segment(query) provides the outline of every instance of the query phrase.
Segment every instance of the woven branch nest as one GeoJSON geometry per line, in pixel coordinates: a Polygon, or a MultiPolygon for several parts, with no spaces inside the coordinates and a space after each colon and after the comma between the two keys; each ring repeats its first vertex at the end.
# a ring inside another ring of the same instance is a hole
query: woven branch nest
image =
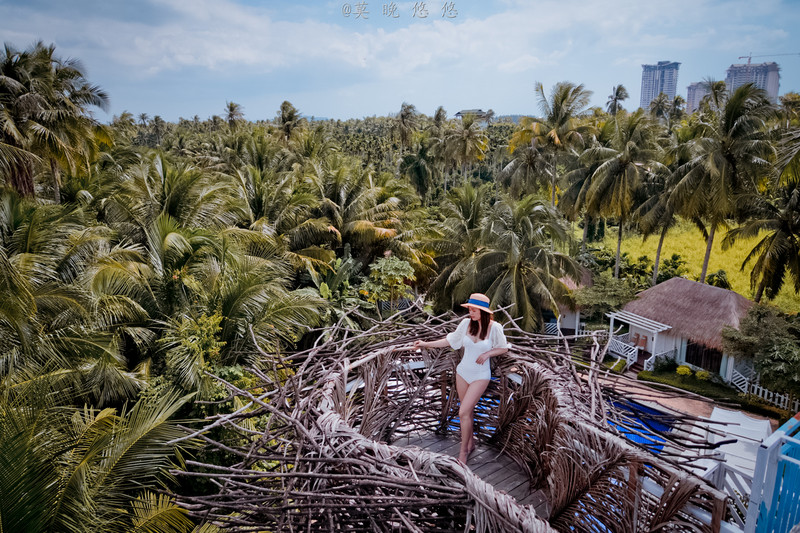
{"type": "MultiPolygon", "coordinates": [[[[493,379],[475,414],[477,438],[509,455],[529,477],[531,490],[543,490],[549,500],[550,516],[537,516],[535,508],[518,504],[512,497],[487,484],[454,458],[422,449],[394,444],[402,436],[423,432],[457,433],[454,370],[460,354],[448,349],[414,351],[403,349],[418,339],[437,339],[454,329],[459,317],[429,317],[417,305],[379,323],[363,317],[364,332],[339,327],[326,331],[316,347],[275,358],[263,353],[264,365],[254,371],[261,383],[250,391],[226,384],[242,408],[214,419],[189,437],[199,437],[231,460],[226,466],[189,461],[186,475],[210,480],[218,489],[210,495],[178,497],[196,518],[235,531],[384,531],[388,532],[501,531],[547,532],[552,531],[718,531],[725,514],[725,496],[682,468],[679,460],[703,448],[683,430],[667,436],[662,457],[620,438],[619,428],[636,431],[626,414],[612,406],[619,393],[607,386],[608,378],[599,363],[605,350],[593,336],[558,338],[525,333],[509,320],[505,329],[513,349],[494,364],[493,379]]],[[[624,395],[633,399],[651,394],[633,389],[624,395]]],[[[691,416],[674,422],[692,426],[691,416]]]]}

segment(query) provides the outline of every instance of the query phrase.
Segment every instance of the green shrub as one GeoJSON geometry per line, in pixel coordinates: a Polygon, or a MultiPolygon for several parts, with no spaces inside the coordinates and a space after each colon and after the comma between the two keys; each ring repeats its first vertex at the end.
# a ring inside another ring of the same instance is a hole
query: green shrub
{"type": "Polygon", "coordinates": [[[691,368],[685,365],[682,365],[677,367],[676,371],[677,375],[683,378],[690,377],[693,373],[691,369],[691,368]]]}
{"type": "Polygon", "coordinates": [[[616,361],[614,365],[611,368],[612,371],[616,373],[622,373],[625,369],[627,361],[624,359],[620,358],[620,359],[616,361]]]}
{"type": "Polygon", "coordinates": [[[654,370],[657,372],[669,372],[671,373],[676,371],[678,367],[678,364],[675,358],[671,357],[663,357],[655,360],[654,365],[654,370]]]}

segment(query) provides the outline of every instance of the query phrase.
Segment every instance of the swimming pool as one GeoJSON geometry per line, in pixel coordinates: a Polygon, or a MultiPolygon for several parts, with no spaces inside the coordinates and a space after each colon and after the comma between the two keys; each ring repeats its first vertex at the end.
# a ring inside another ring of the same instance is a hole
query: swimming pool
{"type": "Polygon", "coordinates": [[[656,453],[660,453],[666,441],[661,435],[670,432],[675,421],[673,417],[662,412],[630,400],[618,400],[610,403],[622,414],[622,420],[608,420],[609,424],[620,432],[627,440],[643,446],[656,453]]]}

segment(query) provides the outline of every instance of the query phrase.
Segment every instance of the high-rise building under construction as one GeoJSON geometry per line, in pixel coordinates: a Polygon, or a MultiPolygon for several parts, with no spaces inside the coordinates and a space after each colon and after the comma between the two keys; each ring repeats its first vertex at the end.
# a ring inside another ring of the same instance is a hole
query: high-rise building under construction
{"type": "Polygon", "coordinates": [[[732,92],[742,85],[748,83],[752,83],[757,87],[766,91],[769,98],[773,103],[776,103],[779,89],[780,73],[780,69],[777,63],[773,62],[769,62],[754,64],[748,63],[746,64],[732,64],[727,70],[725,82],[728,90],[732,92]]]}

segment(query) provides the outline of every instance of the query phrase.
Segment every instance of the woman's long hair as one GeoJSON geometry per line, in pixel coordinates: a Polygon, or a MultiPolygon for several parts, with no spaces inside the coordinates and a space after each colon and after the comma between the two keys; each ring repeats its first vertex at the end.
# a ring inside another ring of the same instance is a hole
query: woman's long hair
{"type": "Polygon", "coordinates": [[[469,335],[476,337],[480,340],[484,340],[488,335],[490,323],[492,318],[492,314],[480,308],[480,320],[470,320],[468,331],[469,335]]]}

